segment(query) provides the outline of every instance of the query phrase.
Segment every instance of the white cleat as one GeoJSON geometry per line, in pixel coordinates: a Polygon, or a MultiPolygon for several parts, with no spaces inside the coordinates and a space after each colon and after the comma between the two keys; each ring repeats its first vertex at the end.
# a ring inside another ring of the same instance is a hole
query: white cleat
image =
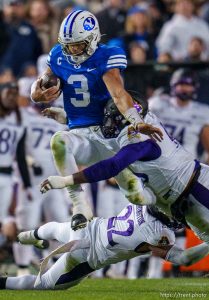
{"type": "Polygon", "coordinates": [[[17,237],[18,241],[22,244],[27,245],[33,245],[38,248],[41,249],[47,249],[49,246],[49,242],[46,240],[42,240],[36,239],[36,237],[34,235],[34,230],[29,231],[21,232],[17,237]]]}

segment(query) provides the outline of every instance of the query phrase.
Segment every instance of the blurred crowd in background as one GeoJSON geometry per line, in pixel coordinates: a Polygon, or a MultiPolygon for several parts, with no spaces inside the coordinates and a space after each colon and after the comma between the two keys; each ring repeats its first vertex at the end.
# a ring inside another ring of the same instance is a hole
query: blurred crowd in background
{"type": "MultiPolygon", "coordinates": [[[[52,47],[57,43],[58,30],[62,19],[75,9],[86,9],[92,11],[98,19],[102,36],[102,42],[112,46],[119,46],[125,50],[129,63],[125,76],[125,84],[127,88],[142,91],[148,98],[153,96],[169,94],[169,85],[170,77],[174,70],[182,66],[189,66],[197,72],[199,80],[197,101],[209,104],[209,87],[208,83],[209,77],[208,63],[209,59],[209,1],[193,0],[94,0],[0,0],[0,86],[8,82],[18,82],[18,102],[20,106],[30,106],[30,88],[32,83],[45,69],[47,55],[52,47]]],[[[96,216],[108,217],[117,214],[127,202],[122,197],[114,181],[110,180],[97,185],[88,186],[87,190],[96,216]]],[[[102,271],[94,276],[100,277],[104,275],[112,277],[123,277],[134,278],[145,275],[144,271],[147,267],[139,269],[139,265],[147,265],[147,260],[140,260],[136,259],[129,263],[121,263],[111,269],[102,271]]],[[[150,277],[162,277],[160,263],[153,262],[149,272],[150,277]],[[160,274],[154,275],[155,271],[160,269],[160,274]]],[[[30,259],[25,263],[17,258],[19,269],[28,269],[30,259]]],[[[10,214],[16,216],[14,200],[10,214]]],[[[4,262],[7,254],[3,251],[0,257],[4,262]]],[[[18,250],[21,258],[24,254],[23,250],[18,250]]],[[[33,229],[31,228],[15,228],[19,229],[33,229]]],[[[14,195],[18,194],[14,188],[14,195]]],[[[13,240],[13,236],[7,239],[13,240]]],[[[42,223],[45,218],[41,218],[42,223]]]]}

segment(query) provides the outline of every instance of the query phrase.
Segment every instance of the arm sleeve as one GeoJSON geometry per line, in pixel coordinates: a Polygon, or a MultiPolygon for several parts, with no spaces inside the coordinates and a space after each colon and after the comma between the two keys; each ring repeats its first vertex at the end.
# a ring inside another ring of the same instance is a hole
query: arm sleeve
{"type": "Polygon", "coordinates": [[[197,262],[201,259],[208,255],[209,251],[209,246],[207,243],[203,243],[199,245],[185,250],[179,248],[175,245],[169,250],[166,256],[165,260],[169,261],[177,265],[183,265],[188,266],[193,264],[197,262]]]}
{"type": "Polygon", "coordinates": [[[107,54],[103,61],[103,62],[101,65],[101,75],[103,75],[109,70],[115,68],[119,68],[117,69],[124,70],[127,66],[127,61],[125,52],[119,47],[111,47],[107,53],[107,54]]]}
{"type": "Polygon", "coordinates": [[[88,182],[95,182],[107,179],[115,176],[131,164],[138,160],[145,161],[154,160],[158,158],[161,154],[161,150],[157,143],[149,139],[145,141],[128,145],[121,148],[119,152],[114,156],[108,159],[99,162],[91,166],[83,171],[85,176],[88,180],[88,182]]]}
{"type": "Polygon", "coordinates": [[[26,188],[31,186],[30,176],[29,173],[28,166],[26,160],[25,143],[26,133],[26,129],[25,131],[17,146],[16,154],[16,158],[18,166],[19,171],[23,182],[24,187],[26,188]]]}

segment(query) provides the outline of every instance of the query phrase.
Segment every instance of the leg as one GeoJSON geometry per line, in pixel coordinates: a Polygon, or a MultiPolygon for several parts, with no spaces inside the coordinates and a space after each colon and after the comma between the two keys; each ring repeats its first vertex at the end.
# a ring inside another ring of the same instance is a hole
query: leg
{"type": "Polygon", "coordinates": [[[48,193],[43,195],[43,204],[44,216],[46,220],[46,222],[54,221],[59,222],[65,222],[69,221],[69,214],[68,212],[69,210],[66,199],[66,195],[63,190],[52,190],[54,191],[49,191],[48,193]]]}
{"type": "Polygon", "coordinates": [[[193,187],[189,196],[187,200],[186,207],[183,207],[185,218],[187,222],[191,228],[199,238],[209,244],[209,180],[208,182],[209,174],[209,167],[205,165],[206,166],[202,166],[200,175],[197,182],[193,187]]]}
{"type": "Polygon", "coordinates": [[[58,260],[41,278],[41,282],[35,287],[34,286],[36,280],[36,276],[30,275],[16,277],[0,278],[0,288],[12,289],[19,290],[36,289],[40,290],[59,289],[67,289],[78,284],[82,280],[90,273],[94,271],[87,262],[88,249],[80,249],[72,252],[62,255],[58,260]]]}
{"type": "Polygon", "coordinates": [[[80,249],[74,251],[70,253],[67,253],[61,256],[55,264],[42,276],[41,283],[36,286],[36,289],[67,289],[78,284],[89,274],[94,271],[89,265],[87,261],[88,249],[80,249]]]}
{"type": "MultiPolygon", "coordinates": [[[[17,200],[16,217],[16,222],[18,231],[20,232],[24,230],[29,230],[37,227],[40,223],[41,207],[42,197],[39,192],[37,187],[32,188],[33,197],[32,201],[28,200],[26,194],[23,190],[19,184],[17,200]]],[[[15,262],[18,267],[17,275],[22,275],[29,274],[29,266],[31,262],[33,255],[33,248],[29,245],[26,246],[14,241],[13,245],[13,249],[15,262]]],[[[48,242],[36,241],[34,245],[41,249],[48,247],[48,242]]]]}
{"type": "Polygon", "coordinates": [[[0,213],[0,219],[1,223],[8,215],[9,209],[10,203],[11,205],[12,195],[13,189],[12,180],[11,176],[0,174],[0,195],[1,193],[0,202],[0,208],[1,206],[0,213]]]}
{"type": "Polygon", "coordinates": [[[156,200],[156,198],[152,192],[148,189],[144,188],[143,184],[141,179],[134,175],[132,171],[128,169],[125,169],[116,176],[116,180],[121,190],[127,199],[132,203],[138,205],[148,205],[155,204],[156,200]]]}
{"type": "Polygon", "coordinates": [[[83,238],[85,235],[85,229],[81,229],[81,230],[75,232],[72,230],[69,222],[61,223],[53,222],[49,222],[39,227],[38,229],[24,232],[21,232],[18,236],[20,243],[29,245],[32,244],[36,244],[38,240],[39,241],[52,240],[56,240],[61,243],[66,243],[70,241],[70,240],[79,239],[83,238]]]}
{"type": "MultiPolygon", "coordinates": [[[[78,172],[76,157],[79,164],[83,159],[87,162],[90,157],[92,153],[90,143],[85,137],[79,136],[72,133],[67,132],[63,131],[64,132],[57,132],[52,138],[51,143],[51,147],[56,167],[59,173],[64,176],[78,172]]],[[[86,199],[84,199],[81,185],[76,185],[78,186],[68,188],[69,195],[73,203],[73,209],[72,228],[76,230],[77,229],[85,226],[87,221],[91,219],[93,215],[91,209],[87,203],[86,199]]]]}

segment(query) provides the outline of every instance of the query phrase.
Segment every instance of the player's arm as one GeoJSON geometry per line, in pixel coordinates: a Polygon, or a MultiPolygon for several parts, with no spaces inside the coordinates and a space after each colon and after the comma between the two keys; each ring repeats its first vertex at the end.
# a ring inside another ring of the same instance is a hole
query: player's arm
{"type": "Polygon", "coordinates": [[[127,145],[120,149],[118,153],[114,156],[105,160],[103,160],[79,172],[69,176],[64,177],[60,176],[51,176],[46,179],[41,185],[41,192],[44,193],[51,189],[57,189],[64,188],[67,186],[83,183],[90,183],[108,179],[114,177],[131,164],[138,160],[146,161],[155,159],[159,158],[161,154],[161,150],[157,143],[150,139],[141,142],[127,145]]]}
{"type": "Polygon", "coordinates": [[[185,250],[184,250],[175,245],[171,246],[161,246],[163,247],[149,245],[149,250],[152,251],[152,255],[159,257],[174,264],[179,265],[183,265],[188,266],[193,264],[197,262],[209,254],[209,246],[207,243],[203,243],[199,245],[194,247],[192,247],[185,250]]]}
{"type": "MultiPolygon", "coordinates": [[[[48,103],[55,100],[59,97],[60,93],[60,89],[58,86],[54,86],[44,90],[41,89],[41,77],[40,77],[32,84],[31,91],[31,100],[35,102],[48,103]]],[[[42,76],[45,74],[49,75],[53,74],[53,73],[50,68],[51,67],[47,67],[45,71],[42,76]]]]}
{"type": "Polygon", "coordinates": [[[203,144],[204,150],[205,150],[207,154],[206,162],[209,166],[209,125],[206,125],[202,130],[200,138],[201,140],[202,146],[203,144]]]}
{"type": "Polygon", "coordinates": [[[122,78],[120,74],[120,70],[116,68],[108,71],[103,75],[103,80],[115,104],[119,110],[129,122],[133,125],[136,130],[144,134],[151,135],[155,139],[160,140],[164,137],[160,129],[153,126],[149,124],[145,124],[142,118],[138,112],[134,106],[133,108],[133,100],[131,96],[124,88],[124,86],[122,78]]]}

